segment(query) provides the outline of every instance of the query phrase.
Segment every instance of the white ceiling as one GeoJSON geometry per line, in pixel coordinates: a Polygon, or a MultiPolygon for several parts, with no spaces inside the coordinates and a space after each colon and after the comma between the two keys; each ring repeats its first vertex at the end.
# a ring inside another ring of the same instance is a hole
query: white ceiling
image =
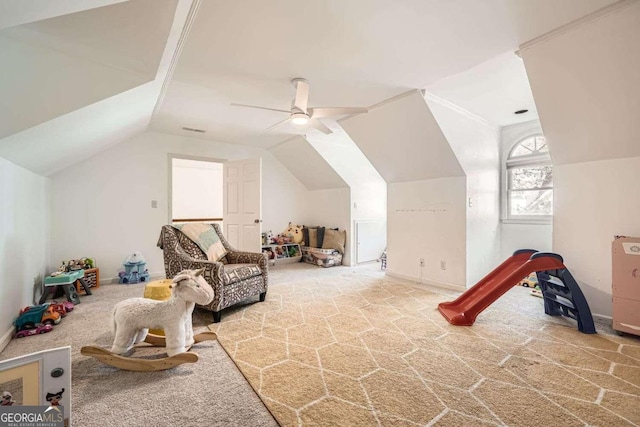
{"type": "Polygon", "coordinates": [[[94,8],[122,2],[127,0],[66,0],[62,1],[40,0],[3,0],[0,4],[0,28],[5,28],[73,13],[94,8]]]}
{"type": "Polygon", "coordinates": [[[427,91],[487,120],[495,125],[502,126],[533,120],[538,118],[536,107],[522,59],[513,52],[506,52],[463,72],[444,78],[427,87],[427,91]],[[516,115],[514,111],[528,109],[527,113],[516,115]]]}
{"type": "Polygon", "coordinates": [[[485,108],[481,104],[506,100],[500,95],[477,97],[497,86],[494,72],[522,82],[522,70],[501,58],[525,42],[608,5],[616,0],[396,0],[327,0],[302,2],[298,0],[126,0],[4,0],[0,5],[0,37],[3,77],[0,81],[0,155],[44,175],[54,172],[144,130],[150,116],[152,129],[218,141],[272,147],[291,137],[292,126],[265,133],[264,129],[285,118],[286,114],[229,106],[233,102],[288,109],[295,92],[289,79],[302,76],[310,80],[310,106],[371,106],[412,89],[429,87],[465,108],[500,124],[504,119],[497,112],[508,107],[485,108]],[[470,82],[472,74],[490,79],[476,87],[470,82]],[[207,130],[204,134],[184,133],[182,126],[207,130]],[[191,6],[199,6],[193,22],[186,19],[191,6]],[[164,82],[171,58],[175,59],[173,71],[164,82]],[[181,33],[189,36],[178,42],[181,33]]]}
{"type": "MultiPolygon", "coordinates": [[[[311,85],[310,106],[370,106],[413,88],[423,88],[445,77],[462,72],[505,52],[516,50],[520,44],[614,2],[616,0],[569,0],[547,1],[511,0],[407,0],[391,2],[386,0],[328,0],[312,2],[293,0],[246,0],[242,1],[208,0],[202,3],[187,39],[163,102],[152,122],[152,129],[179,134],[182,126],[196,127],[208,130],[204,138],[268,147],[289,136],[265,133],[263,129],[287,117],[284,113],[268,112],[228,106],[233,102],[288,110],[294,93],[290,78],[306,77],[311,85]]],[[[459,101],[464,103],[466,98],[458,94],[459,101]]],[[[505,72],[516,68],[512,64],[505,72]]]]}

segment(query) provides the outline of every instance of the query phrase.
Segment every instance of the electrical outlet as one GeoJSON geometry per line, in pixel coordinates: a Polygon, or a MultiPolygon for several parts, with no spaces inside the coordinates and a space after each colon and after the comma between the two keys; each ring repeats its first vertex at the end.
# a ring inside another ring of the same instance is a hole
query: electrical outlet
{"type": "Polygon", "coordinates": [[[441,260],[440,262],[440,266],[441,270],[446,270],[446,262],[445,260],[441,260]]]}
{"type": "Polygon", "coordinates": [[[420,258],[419,261],[419,263],[420,267],[424,267],[425,265],[425,263],[424,258],[420,258]]]}

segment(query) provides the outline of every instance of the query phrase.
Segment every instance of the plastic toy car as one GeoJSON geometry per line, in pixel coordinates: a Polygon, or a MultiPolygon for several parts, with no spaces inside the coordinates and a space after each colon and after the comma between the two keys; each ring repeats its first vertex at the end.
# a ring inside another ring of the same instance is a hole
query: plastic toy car
{"type": "Polygon", "coordinates": [[[43,305],[39,305],[26,307],[21,310],[20,314],[14,323],[18,330],[34,328],[37,324],[41,323],[44,312],[49,308],[49,304],[45,304],[43,305]]]}
{"type": "Polygon", "coordinates": [[[522,286],[531,288],[535,288],[538,283],[536,272],[532,273],[528,276],[521,280],[519,284],[522,286]]]}
{"type": "Polygon", "coordinates": [[[49,332],[53,330],[53,326],[49,324],[39,324],[33,329],[25,329],[18,331],[15,335],[16,338],[21,338],[49,332]]]}
{"type": "Polygon", "coordinates": [[[22,309],[18,318],[15,323],[17,329],[30,329],[39,323],[48,323],[52,325],[60,323],[62,317],[60,313],[56,311],[54,305],[47,303],[42,305],[28,306],[22,309]]]}
{"type": "Polygon", "coordinates": [[[51,304],[55,312],[59,313],[62,317],[65,317],[68,312],[72,311],[74,306],[73,303],[69,302],[58,303],[54,301],[52,304],[51,304]]]}
{"type": "Polygon", "coordinates": [[[44,312],[42,316],[41,321],[42,323],[49,324],[51,325],[60,323],[62,317],[59,312],[56,311],[53,305],[49,305],[49,306],[44,312]]]}

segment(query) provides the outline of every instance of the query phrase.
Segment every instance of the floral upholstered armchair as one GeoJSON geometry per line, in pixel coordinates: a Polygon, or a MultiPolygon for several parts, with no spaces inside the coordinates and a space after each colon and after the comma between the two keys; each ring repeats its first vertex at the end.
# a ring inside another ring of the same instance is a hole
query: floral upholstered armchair
{"type": "Polygon", "coordinates": [[[265,254],[237,251],[228,243],[217,224],[205,224],[214,228],[220,241],[226,250],[226,254],[217,261],[209,261],[208,257],[201,247],[180,230],[170,225],[163,226],[157,245],[163,250],[166,276],[169,280],[179,272],[185,269],[205,269],[203,274],[207,282],[212,286],[215,293],[214,300],[209,304],[202,307],[213,312],[214,324],[221,320],[221,310],[243,301],[255,295],[259,295],[260,302],[265,300],[268,284],[268,274],[267,259],[265,254]]]}

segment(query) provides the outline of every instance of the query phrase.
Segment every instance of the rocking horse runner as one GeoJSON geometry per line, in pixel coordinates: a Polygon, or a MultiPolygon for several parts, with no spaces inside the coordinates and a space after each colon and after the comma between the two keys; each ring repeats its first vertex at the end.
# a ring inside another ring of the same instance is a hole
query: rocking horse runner
{"type": "Polygon", "coordinates": [[[215,333],[209,332],[194,335],[192,327],[192,313],[196,304],[205,305],[214,299],[214,291],[202,276],[203,269],[198,270],[182,270],[172,281],[172,294],[169,300],[159,301],[142,298],[130,298],[119,303],[114,307],[111,318],[114,340],[111,351],[96,346],[85,346],[80,350],[83,355],[94,357],[102,362],[125,370],[144,371],[151,371],[168,369],[183,363],[192,363],[198,360],[197,354],[188,351],[194,343],[216,339],[215,333]],[[160,359],[142,359],[123,356],[143,341],[155,346],[166,346],[168,357],[160,359]],[[148,333],[149,328],[164,329],[166,338],[148,333]]]}

